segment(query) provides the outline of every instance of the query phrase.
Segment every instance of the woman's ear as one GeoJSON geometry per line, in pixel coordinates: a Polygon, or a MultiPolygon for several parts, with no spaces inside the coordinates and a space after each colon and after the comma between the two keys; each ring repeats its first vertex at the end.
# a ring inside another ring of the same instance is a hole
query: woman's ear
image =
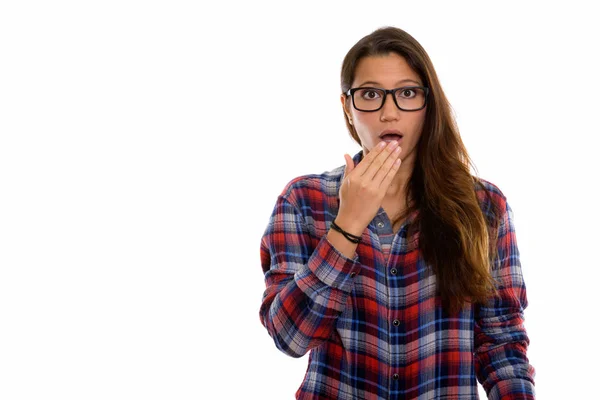
{"type": "Polygon", "coordinates": [[[348,107],[348,97],[344,94],[342,94],[340,98],[344,111],[345,114],[348,120],[349,124],[353,125],[352,118],[352,117],[348,107]]]}

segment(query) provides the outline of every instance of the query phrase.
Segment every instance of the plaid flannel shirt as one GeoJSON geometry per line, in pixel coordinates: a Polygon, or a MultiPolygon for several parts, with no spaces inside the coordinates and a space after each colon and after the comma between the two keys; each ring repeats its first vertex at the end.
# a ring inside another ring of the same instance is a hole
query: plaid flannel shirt
{"type": "MultiPolygon", "coordinates": [[[[299,177],[289,183],[278,198],[261,243],[261,259],[266,285],[259,317],[279,350],[293,357],[300,357],[310,352],[307,372],[295,396],[299,399],[478,399],[477,380],[483,385],[489,399],[534,399],[534,371],[526,355],[529,339],[523,324],[523,312],[527,305],[526,291],[522,275],[511,209],[499,188],[487,181],[481,180],[504,213],[499,227],[498,256],[493,266],[493,276],[498,282],[499,297],[492,297],[484,304],[474,305],[468,302],[455,317],[443,312],[436,290],[436,278],[419,254],[418,233],[407,239],[407,228],[418,212],[411,214],[393,238],[388,258],[384,253],[373,221],[364,232],[353,259],[344,257],[324,238],[339,208],[339,190],[344,170],[343,166],[326,173],[299,177]]],[[[484,212],[491,212],[480,187],[476,192],[484,212]]],[[[356,164],[363,157],[360,152],[353,157],[356,164]]]]}

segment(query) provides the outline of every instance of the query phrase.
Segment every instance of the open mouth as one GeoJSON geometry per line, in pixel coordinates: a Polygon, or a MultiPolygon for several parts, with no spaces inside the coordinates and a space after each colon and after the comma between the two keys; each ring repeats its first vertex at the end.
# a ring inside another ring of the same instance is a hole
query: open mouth
{"type": "Polygon", "coordinates": [[[392,133],[388,133],[381,136],[380,135],[380,139],[386,142],[390,142],[396,140],[396,141],[400,141],[401,138],[402,140],[403,135],[399,134],[392,133]]]}

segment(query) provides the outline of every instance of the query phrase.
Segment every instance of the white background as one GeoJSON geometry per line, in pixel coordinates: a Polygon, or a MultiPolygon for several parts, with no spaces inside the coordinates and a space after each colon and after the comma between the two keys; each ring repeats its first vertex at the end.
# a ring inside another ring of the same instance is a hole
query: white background
{"type": "Polygon", "coordinates": [[[292,399],[305,371],[307,358],[293,359],[279,352],[258,319],[264,284],[259,259],[259,242],[278,194],[289,180],[304,173],[319,173],[343,164],[343,154],[359,151],[345,130],[339,99],[339,71],[344,55],[356,41],[380,26],[392,25],[405,29],[427,49],[456,114],[461,133],[480,176],[499,186],[513,208],[523,271],[530,303],[525,315],[531,341],[529,357],[536,370],[539,399],[592,398],[596,395],[598,276],[597,152],[599,91],[598,28],[596,13],[583,2],[546,3],[504,2],[486,6],[476,2],[342,2],[274,3],[246,2],[203,5],[193,1],[3,2],[0,9],[0,399],[292,399]]]}

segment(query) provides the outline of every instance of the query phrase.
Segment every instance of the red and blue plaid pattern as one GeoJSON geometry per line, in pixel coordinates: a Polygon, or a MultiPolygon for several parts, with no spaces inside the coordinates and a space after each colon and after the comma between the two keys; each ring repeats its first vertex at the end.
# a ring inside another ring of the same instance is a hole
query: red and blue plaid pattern
{"type": "MultiPolygon", "coordinates": [[[[339,203],[338,194],[343,174],[343,166],[324,174],[299,177],[289,183],[278,198],[261,243],[261,259],[266,285],[259,317],[279,349],[292,357],[300,357],[310,352],[306,375],[296,394],[297,399],[477,399],[477,380],[482,384],[490,399],[534,399],[534,371],[526,355],[529,340],[523,324],[523,312],[527,305],[526,291],[522,275],[511,209],[501,191],[488,181],[481,180],[503,212],[503,218],[499,228],[498,256],[493,267],[493,276],[499,283],[499,295],[480,305],[466,304],[457,315],[449,316],[441,307],[435,277],[420,255],[418,245],[418,232],[407,240],[407,226],[419,212],[411,214],[394,239],[388,257],[384,254],[373,223],[365,230],[354,259],[345,258],[324,237],[337,213],[339,203]]],[[[482,189],[478,188],[477,193],[485,213],[490,208],[482,189]]],[[[354,158],[356,164],[363,156],[360,151],[354,158]]]]}

